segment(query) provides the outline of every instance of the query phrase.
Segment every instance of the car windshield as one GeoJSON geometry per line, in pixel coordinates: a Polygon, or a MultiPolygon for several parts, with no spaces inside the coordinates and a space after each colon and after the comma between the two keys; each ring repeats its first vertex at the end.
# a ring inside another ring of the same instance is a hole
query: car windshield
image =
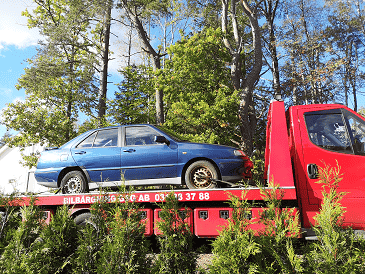
{"type": "Polygon", "coordinates": [[[178,134],[163,126],[157,125],[155,125],[157,128],[161,130],[166,134],[172,139],[177,142],[186,142],[186,140],[185,140],[178,134]]]}

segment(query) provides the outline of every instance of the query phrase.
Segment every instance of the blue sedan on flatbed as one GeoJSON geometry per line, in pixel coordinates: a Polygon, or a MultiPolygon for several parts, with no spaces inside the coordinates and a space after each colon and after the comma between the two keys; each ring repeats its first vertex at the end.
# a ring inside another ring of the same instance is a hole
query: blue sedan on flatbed
{"type": "Polygon", "coordinates": [[[159,127],[147,124],[140,125],[126,125],[90,130],[77,137],[58,148],[49,148],[44,151],[38,161],[35,177],[39,184],[53,188],[61,188],[63,193],[81,193],[101,187],[115,187],[122,184],[138,186],[144,185],[185,185],[191,189],[215,188],[218,181],[236,182],[249,177],[252,163],[243,152],[232,147],[209,144],[193,143],[180,140],[172,134],[168,134],[159,127]]]}

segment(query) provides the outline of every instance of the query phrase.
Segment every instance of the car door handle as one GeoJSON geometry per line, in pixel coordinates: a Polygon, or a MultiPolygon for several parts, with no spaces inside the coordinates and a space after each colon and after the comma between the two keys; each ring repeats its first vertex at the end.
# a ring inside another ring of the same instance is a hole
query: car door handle
{"type": "Polygon", "coordinates": [[[311,179],[317,179],[318,177],[318,166],[315,164],[309,164],[307,165],[307,169],[308,177],[311,179]]]}
{"type": "Polygon", "coordinates": [[[86,154],[86,151],[78,151],[80,152],[75,152],[75,154],[86,154]]]}
{"type": "Polygon", "coordinates": [[[123,150],[123,152],[126,152],[131,153],[137,151],[134,149],[129,149],[127,150],[123,150]]]}

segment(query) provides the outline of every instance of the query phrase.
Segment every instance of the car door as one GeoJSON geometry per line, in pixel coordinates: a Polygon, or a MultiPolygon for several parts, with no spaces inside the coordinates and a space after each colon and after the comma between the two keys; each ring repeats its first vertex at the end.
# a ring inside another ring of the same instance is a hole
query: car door
{"type": "Polygon", "coordinates": [[[318,179],[316,172],[319,166],[322,167],[328,166],[332,168],[340,168],[339,174],[343,179],[339,183],[337,191],[346,193],[341,202],[346,208],[345,218],[344,222],[351,225],[355,228],[361,229],[365,228],[365,153],[364,149],[365,135],[365,121],[355,114],[345,109],[338,108],[319,111],[305,111],[305,109],[299,110],[298,116],[305,121],[301,121],[301,130],[303,153],[303,168],[306,169],[306,177],[308,192],[308,201],[310,205],[316,205],[320,208],[323,186],[317,183],[318,179]]]}
{"type": "Polygon", "coordinates": [[[177,163],[178,159],[177,150],[177,146],[173,144],[173,140],[168,146],[166,143],[158,143],[154,141],[155,137],[156,136],[162,135],[150,126],[126,126],[124,129],[124,146],[122,147],[121,162],[121,169],[126,181],[135,184],[156,184],[160,183],[153,179],[170,178],[176,178],[177,174],[177,163]]]}
{"type": "Polygon", "coordinates": [[[92,182],[120,181],[121,177],[120,168],[120,162],[121,148],[118,142],[119,128],[111,128],[109,129],[103,129],[96,131],[81,142],[75,147],[71,149],[73,157],[78,166],[87,171],[92,182]]]}

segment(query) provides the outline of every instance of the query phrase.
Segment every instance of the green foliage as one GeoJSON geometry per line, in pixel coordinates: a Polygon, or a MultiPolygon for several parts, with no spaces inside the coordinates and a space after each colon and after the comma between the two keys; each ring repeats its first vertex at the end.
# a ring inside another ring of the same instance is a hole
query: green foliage
{"type": "Polygon", "coordinates": [[[319,179],[318,183],[322,184],[322,192],[323,198],[320,213],[315,216],[316,225],[313,228],[319,240],[311,244],[309,250],[306,254],[306,258],[310,267],[311,273],[363,273],[365,262],[363,256],[365,248],[365,242],[364,238],[357,238],[352,228],[344,229],[342,226],[345,209],[341,204],[342,199],[346,193],[336,191],[342,179],[339,166],[335,167],[326,166],[323,168],[319,166],[319,179]]]}
{"type": "Polygon", "coordinates": [[[85,225],[81,229],[81,233],[79,233],[79,241],[78,239],[79,246],[76,252],[74,263],[74,269],[73,273],[97,273],[98,262],[100,258],[100,251],[105,241],[108,236],[108,228],[107,221],[108,217],[107,213],[110,209],[111,205],[107,203],[107,194],[100,192],[98,198],[95,203],[92,204],[90,208],[91,217],[87,220],[85,225]]]}
{"type": "Polygon", "coordinates": [[[91,207],[91,218],[89,219],[79,235],[79,246],[76,252],[73,273],[140,273],[147,272],[151,263],[147,255],[149,251],[149,244],[144,235],[145,227],[141,219],[140,211],[137,204],[129,198],[133,190],[127,191],[126,187],[122,187],[115,203],[108,203],[107,197],[107,193],[100,193],[99,198],[91,207]]]}
{"type": "Polygon", "coordinates": [[[32,252],[32,245],[39,236],[41,228],[44,225],[39,207],[34,206],[34,200],[32,200],[30,206],[23,206],[20,211],[22,219],[20,219],[16,229],[13,233],[13,235],[7,246],[4,249],[4,251],[1,257],[0,270],[1,273],[33,273],[28,271],[28,267],[27,263],[28,257],[32,252]]]}
{"type": "MultiPolygon", "coordinates": [[[[90,26],[89,18],[93,15],[85,1],[74,1],[54,0],[50,1],[36,1],[37,6],[31,13],[27,10],[22,14],[28,18],[28,28],[38,27],[48,42],[41,44],[37,55],[27,60],[28,66],[22,76],[18,80],[17,89],[24,89],[26,94],[26,100],[8,104],[3,113],[3,122],[6,126],[22,133],[11,139],[8,145],[23,147],[38,143],[46,143],[51,146],[59,146],[77,135],[75,124],[81,111],[91,114],[93,103],[96,97],[94,79],[96,60],[94,54],[90,54],[88,37],[90,26]]],[[[27,166],[33,165],[35,161],[26,158],[27,166]]]]}
{"type": "Polygon", "coordinates": [[[114,123],[119,124],[130,124],[151,123],[155,123],[155,114],[154,101],[155,103],[153,80],[152,82],[153,74],[151,69],[144,66],[131,66],[133,67],[128,67],[120,71],[121,75],[125,79],[118,85],[119,91],[115,93],[116,98],[109,101],[109,116],[114,123]]]}
{"type": "Polygon", "coordinates": [[[303,265],[303,261],[298,255],[298,251],[293,247],[297,246],[298,239],[297,238],[300,234],[299,213],[293,208],[288,208],[282,207],[282,199],[284,196],[284,190],[280,188],[274,181],[272,177],[267,188],[261,188],[261,194],[263,199],[266,203],[266,207],[262,214],[258,223],[264,225],[265,229],[263,231],[259,231],[256,241],[261,246],[261,254],[266,260],[262,260],[259,256],[254,259],[258,267],[259,273],[302,273],[304,270],[303,265]]]}
{"type": "Polygon", "coordinates": [[[250,263],[254,257],[260,255],[261,249],[255,240],[253,232],[249,227],[250,222],[248,218],[250,205],[245,198],[247,192],[243,190],[241,199],[235,195],[230,195],[230,205],[233,209],[232,216],[228,221],[228,226],[223,228],[217,238],[212,244],[214,257],[210,269],[210,273],[257,273],[257,265],[250,263]]]}
{"type": "Polygon", "coordinates": [[[190,226],[183,220],[189,217],[192,212],[188,209],[181,210],[177,199],[175,196],[174,192],[170,192],[165,198],[165,202],[158,205],[161,207],[160,216],[161,220],[156,223],[162,235],[158,236],[158,241],[160,248],[160,253],[157,257],[153,269],[153,273],[174,273],[178,274],[183,273],[195,273],[197,255],[193,250],[193,237],[190,226]]]}
{"type": "Polygon", "coordinates": [[[232,144],[232,140],[238,141],[240,134],[238,130],[239,120],[237,115],[238,103],[237,92],[234,91],[230,82],[230,73],[227,65],[230,61],[230,57],[227,51],[221,44],[222,35],[219,30],[207,29],[188,38],[184,38],[176,44],[171,46],[168,50],[171,60],[166,62],[164,70],[159,71],[157,81],[158,85],[163,89],[167,112],[165,126],[172,129],[189,140],[203,142],[225,144],[232,144]]]}
{"type": "Polygon", "coordinates": [[[147,255],[149,251],[149,245],[144,235],[145,231],[145,226],[141,218],[141,213],[134,201],[129,201],[130,199],[131,192],[124,191],[117,199],[117,201],[121,200],[128,201],[123,203],[115,203],[111,209],[107,213],[109,217],[108,224],[108,234],[100,251],[100,257],[97,269],[97,273],[146,273],[150,268],[151,262],[147,255]]]}
{"type": "Polygon", "coordinates": [[[41,230],[39,234],[39,238],[32,244],[31,251],[28,255],[25,263],[28,273],[70,273],[72,269],[72,259],[78,246],[77,237],[77,228],[75,223],[69,214],[69,209],[66,204],[58,209],[55,215],[51,219],[50,224],[41,226],[41,230]]]}
{"type": "Polygon", "coordinates": [[[281,208],[281,202],[283,195],[283,191],[271,181],[268,188],[262,188],[261,192],[263,199],[266,203],[266,207],[263,211],[260,219],[250,219],[250,207],[254,207],[245,198],[248,192],[244,190],[241,199],[233,195],[230,195],[230,204],[233,209],[232,218],[228,220],[228,226],[223,229],[218,237],[213,243],[213,251],[214,257],[210,273],[298,273],[303,272],[302,261],[298,256],[297,252],[294,248],[294,240],[299,234],[299,215],[292,209],[281,208]],[[259,228],[256,232],[252,230],[251,225],[255,225],[259,228]]]}
{"type": "Polygon", "coordinates": [[[17,193],[13,193],[9,196],[6,196],[1,193],[0,196],[0,203],[1,207],[0,218],[0,258],[5,247],[9,244],[17,228],[20,223],[21,219],[19,208],[17,205],[21,200],[17,197],[17,193]]]}

